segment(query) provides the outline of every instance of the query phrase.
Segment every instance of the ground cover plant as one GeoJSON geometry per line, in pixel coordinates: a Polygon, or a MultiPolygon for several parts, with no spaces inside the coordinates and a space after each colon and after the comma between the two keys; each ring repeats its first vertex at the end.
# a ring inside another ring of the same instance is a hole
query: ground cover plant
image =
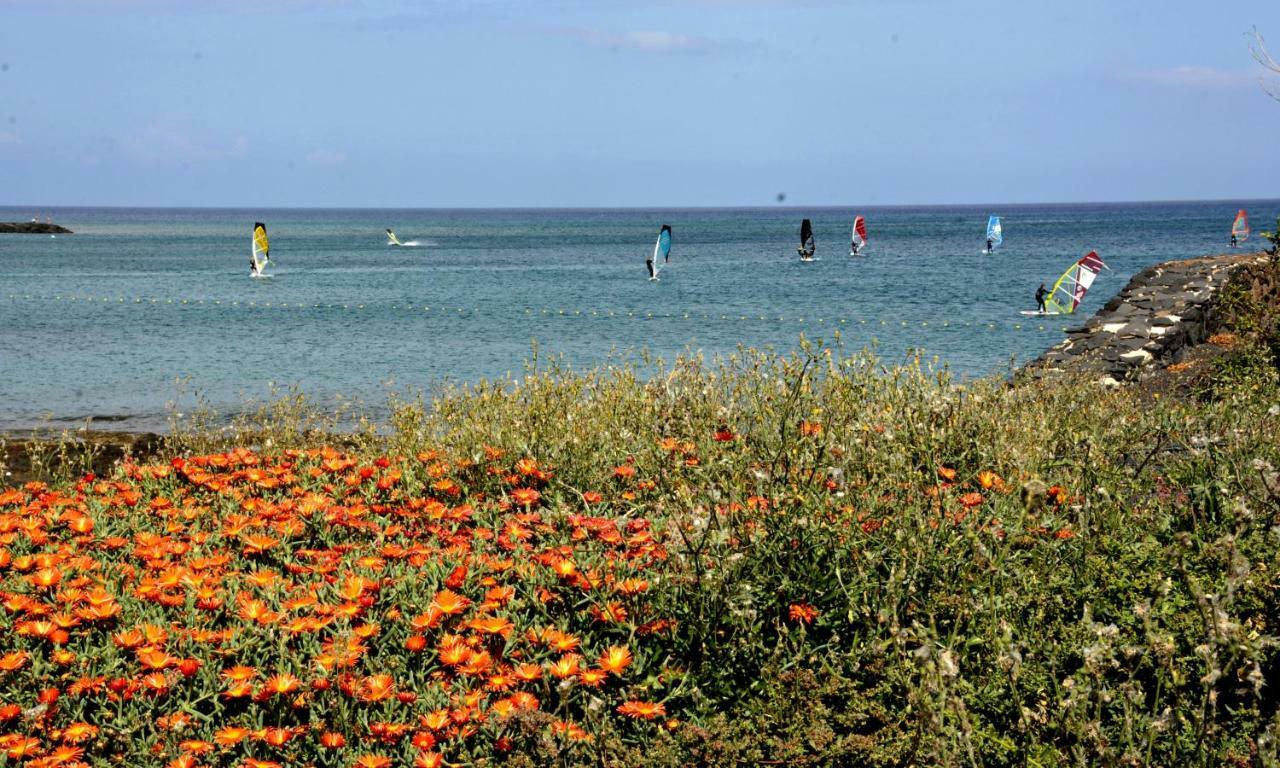
{"type": "Polygon", "coordinates": [[[456,388],[429,403],[397,402],[390,424],[336,435],[299,395],[221,429],[206,413],[177,426],[162,459],[126,463],[112,474],[37,481],[0,492],[0,752],[11,765],[266,766],[515,765],[1276,765],[1280,542],[1280,398],[1272,381],[1239,378],[1202,401],[1167,402],[1080,384],[956,382],[916,361],[888,368],[872,357],[807,345],[786,358],[752,351],[711,364],[695,358],[644,371],[625,365],[579,374],[542,362],[519,380],[456,388]]]}

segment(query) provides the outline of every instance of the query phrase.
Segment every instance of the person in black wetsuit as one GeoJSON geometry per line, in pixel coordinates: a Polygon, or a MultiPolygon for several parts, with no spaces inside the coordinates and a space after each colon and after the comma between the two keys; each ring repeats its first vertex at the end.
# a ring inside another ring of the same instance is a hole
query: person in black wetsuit
{"type": "Polygon", "coordinates": [[[986,243],[986,252],[990,254],[993,250],[993,241],[991,238],[987,238],[986,243]]]}
{"type": "Polygon", "coordinates": [[[1036,300],[1038,307],[1038,311],[1042,313],[1047,312],[1046,307],[1045,300],[1049,293],[1046,289],[1044,283],[1041,283],[1035,295],[1036,300]]]}
{"type": "Polygon", "coordinates": [[[1237,247],[1238,241],[1237,235],[1233,232],[1231,236],[1230,243],[1231,247],[1237,247]]]}

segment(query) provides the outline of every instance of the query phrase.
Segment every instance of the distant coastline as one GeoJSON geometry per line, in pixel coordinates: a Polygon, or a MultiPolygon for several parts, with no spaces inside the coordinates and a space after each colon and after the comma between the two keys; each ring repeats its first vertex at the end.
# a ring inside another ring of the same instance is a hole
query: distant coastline
{"type": "Polygon", "coordinates": [[[29,222],[0,222],[0,233],[13,234],[73,234],[71,230],[56,224],[34,221],[29,222]]]}

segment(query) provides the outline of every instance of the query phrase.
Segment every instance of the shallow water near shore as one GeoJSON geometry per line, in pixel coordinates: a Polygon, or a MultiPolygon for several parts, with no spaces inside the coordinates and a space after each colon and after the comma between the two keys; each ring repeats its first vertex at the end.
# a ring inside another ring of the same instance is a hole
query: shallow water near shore
{"type": "MultiPolygon", "coordinates": [[[[0,241],[0,429],[80,424],[86,418],[124,430],[163,429],[168,408],[188,409],[196,397],[227,413],[272,396],[272,387],[297,386],[322,403],[342,396],[359,398],[376,412],[388,391],[430,391],[441,382],[519,375],[534,346],[581,368],[647,352],[669,360],[681,352],[726,353],[741,345],[791,350],[801,336],[830,339],[839,331],[846,351],[872,345],[890,363],[919,348],[964,376],[980,376],[1027,361],[1062,338],[1062,330],[1093,313],[1137,271],[1156,262],[1223,251],[1236,208],[1248,207],[1257,229],[1280,212],[1280,201],[977,207],[683,210],[294,210],[40,209],[77,234],[57,237],[10,235],[0,241]],[[1018,310],[1034,308],[1033,293],[1089,249],[1097,249],[1109,267],[1075,318],[1024,318],[1018,310]],[[272,242],[271,279],[253,280],[246,275],[252,222],[266,222],[272,242]],[[662,223],[674,226],[673,258],[657,282],[647,281],[644,261],[662,223]],[[821,261],[805,264],[794,258],[799,221],[812,218],[821,261]],[[848,256],[849,227],[856,212],[867,216],[871,245],[860,259],[848,256]],[[1002,216],[1006,245],[993,256],[982,255],[987,214],[1002,216]],[[382,230],[388,226],[419,248],[387,248],[382,230]]],[[[0,208],[0,220],[23,220],[38,212],[22,208],[0,208]]]]}

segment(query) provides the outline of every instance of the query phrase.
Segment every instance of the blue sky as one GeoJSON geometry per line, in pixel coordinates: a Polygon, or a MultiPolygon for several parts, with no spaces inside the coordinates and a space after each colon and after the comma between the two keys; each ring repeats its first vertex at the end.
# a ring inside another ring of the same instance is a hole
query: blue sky
{"type": "Polygon", "coordinates": [[[0,205],[358,206],[668,206],[769,205],[781,191],[796,205],[1021,202],[1275,197],[1280,169],[1280,105],[1261,90],[1246,34],[1255,25],[1280,43],[1280,6],[1273,0],[1074,0],[1068,3],[919,0],[493,0],[394,2],[386,0],[0,0],[0,205]]]}

